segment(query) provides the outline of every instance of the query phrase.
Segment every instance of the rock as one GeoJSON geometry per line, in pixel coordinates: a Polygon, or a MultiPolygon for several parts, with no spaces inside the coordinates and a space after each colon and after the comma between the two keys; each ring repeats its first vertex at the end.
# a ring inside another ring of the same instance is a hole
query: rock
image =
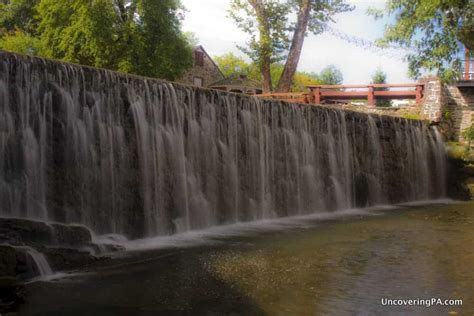
{"type": "Polygon", "coordinates": [[[54,240],[56,244],[66,246],[73,246],[78,247],[90,244],[92,240],[92,237],[90,232],[85,226],[76,225],[52,224],[54,240]]]}
{"type": "Polygon", "coordinates": [[[79,268],[83,268],[85,266],[95,262],[99,259],[89,252],[83,250],[67,248],[44,248],[40,250],[46,257],[51,267],[54,271],[59,271],[70,270],[79,268]]]}
{"type": "Polygon", "coordinates": [[[16,275],[17,273],[17,255],[18,251],[14,248],[9,246],[0,246],[0,315],[14,310],[19,303],[23,300],[22,288],[16,275]]]}
{"type": "Polygon", "coordinates": [[[8,246],[0,246],[0,277],[14,277],[16,274],[16,269],[17,263],[16,252],[15,248],[8,246]]]}
{"type": "Polygon", "coordinates": [[[53,236],[51,227],[45,223],[24,219],[4,218],[0,218],[0,243],[6,243],[14,245],[33,244],[51,244],[52,242],[53,236]]]}
{"type": "Polygon", "coordinates": [[[92,242],[92,237],[90,232],[86,227],[79,225],[68,225],[56,223],[50,224],[24,219],[0,218],[0,243],[15,245],[56,245],[76,247],[80,247],[88,245],[92,242]]]}

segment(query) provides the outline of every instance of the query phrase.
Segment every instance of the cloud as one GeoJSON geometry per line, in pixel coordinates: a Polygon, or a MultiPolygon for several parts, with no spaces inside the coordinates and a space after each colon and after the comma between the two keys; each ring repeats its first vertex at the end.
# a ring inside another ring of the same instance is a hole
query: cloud
{"type": "MultiPolygon", "coordinates": [[[[369,83],[372,75],[378,66],[387,73],[387,81],[392,83],[409,82],[407,75],[407,64],[403,59],[404,51],[386,53],[358,46],[330,34],[325,33],[320,35],[310,35],[306,38],[299,65],[299,71],[318,72],[327,65],[333,64],[341,70],[344,76],[344,83],[369,83]]],[[[181,0],[188,11],[183,26],[183,30],[195,32],[201,43],[211,55],[220,55],[228,52],[232,52],[238,55],[243,55],[235,46],[244,44],[248,36],[238,29],[228,16],[229,0],[181,0]]],[[[333,27],[346,34],[371,41],[383,36],[384,26],[389,20],[376,21],[365,14],[368,7],[383,8],[384,1],[363,1],[351,0],[350,2],[355,5],[356,10],[337,15],[333,27]]]]}

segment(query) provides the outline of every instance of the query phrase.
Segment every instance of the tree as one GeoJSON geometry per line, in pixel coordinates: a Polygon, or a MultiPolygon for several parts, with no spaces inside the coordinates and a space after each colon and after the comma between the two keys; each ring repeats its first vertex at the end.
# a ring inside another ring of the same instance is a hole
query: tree
{"type": "MultiPolygon", "coordinates": [[[[239,74],[245,74],[250,79],[261,82],[261,76],[258,65],[254,63],[248,63],[243,57],[239,57],[232,53],[228,53],[220,56],[214,56],[214,60],[223,73],[227,77],[239,74]]],[[[311,85],[321,84],[321,82],[317,76],[318,75],[302,72],[296,72],[291,89],[294,92],[301,92],[307,90],[306,86],[311,85]]],[[[280,63],[273,63],[270,68],[270,74],[272,82],[278,82],[283,72],[284,65],[280,63]]]]}
{"type": "Polygon", "coordinates": [[[382,47],[391,44],[396,44],[409,48],[414,52],[408,54],[409,71],[412,78],[419,78],[423,69],[430,71],[436,70],[439,76],[447,80],[453,79],[458,74],[461,67],[459,55],[461,43],[474,50],[474,2],[469,0],[389,0],[386,9],[382,11],[373,9],[368,12],[377,18],[387,15],[394,16],[394,23],[387,26],[384,36],[379,42],[382,47]]]}
{"type": "Polygon", "coordinates": [[[179,0],[93,0],[72,0],[68,1],[46,0],[39,0],[31,7],[26,6],[27,0],[11,0],[1,7],[10,17],[21,16],[19,20],[15,18],[5,18],[0,26],[8,32],[0,41],[0,47],[22,52],[26,49],[42,56],[72,62],[142,75],[172,80],[178,77],[192,64],[191,47],[185,35],[181,32],[182,10],[179,0]],[[19,12],[28,12],[23,17],[19,12]]]}
{"type": "MultiPolygon", "coordinates": [[[[375,72],[372,77],[372,84],[385,84],[386,82],[387,75],[386,74],[381,68],[377,68],[375,72]]],[[[389,100],[376,100],[376,106],[384,107],[388,107],[392,105],[391,101],[389,100]]],[[[387,88],[374,88],[375,91],[383,91],[388,90],[387,88]]]]}
{"type": "Polygon", "coordinates": [[[333,65],[329,65],[322,70],[319,75],[319,79],[321,80],[322,84],[331,85],[335,85],[342,84],[343,80],[343,77],[342,72],[333,65]]]}
{"type": "Polygon", "coordinates": [[[31,55],[37,55],[41,56],[44,55],[45,49],[42,44],[40,40],[36,37],[31,36],[21,31],[18,30],[11,33],[9,33],[0,38],[0,48],[9,51],[17,52],[22,54],[31,55]]]}
{"type": "Polygon", "coordinates": [[[24,34],[31,36],[36,33],[37,25],[37,20],[35,16],[36,12],[35,8],[39,1],[40,0],[9,0],[2,3],[0,1],[0,35],[8,33],[13,33],[17,31],[21,31],[24,34]]]}
{"type": "Polygon", "coordinates": [[[277,86],[277,91],[286,92],[290,90],[293,78],[298,65],[305,37],[309,31],[315,34],[321,33],[334,14],[347,11],[353,8],[343,0],[231,0],[230,15],[234,20],[239,28],[250,35],[247,47],[241,48],[259,67],[263,80],[263,89],[267,92],[272,89],[271,64],[278,62],[285,61],[283,71],[277,86]]]}
{"type": "Polygon", "coordinates": [[[255,67],[247,62],[246,62],[244,58],[237,56],[232,53],[228,53],[220,56],[214,56],[213,59],[216,63],[224,75],[224,76],[228,77],[235,74],[246,74],[249,78],[260,81],[260,79],[257,75],[255,78],[255,67]]]}
{"type": "Polygon", "coordinates": [[[0,4],[0,48],[25,54],[34,55],[43,55],[44,50],[40,40],[37,36],[38,19],[36,17],[36,12],[35,8],[39,0],[10,0],[0,4]]]}

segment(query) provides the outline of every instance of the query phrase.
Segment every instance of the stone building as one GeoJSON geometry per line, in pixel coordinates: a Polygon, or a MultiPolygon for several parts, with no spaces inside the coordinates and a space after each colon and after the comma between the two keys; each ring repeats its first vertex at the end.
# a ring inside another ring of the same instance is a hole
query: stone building
{"type": "Polygon", "coordinates": [[[201,45],[197,45],[193,50],[193,67],[186,72],[183,77],[177,80],[177,82],[201,87],[208,87],[212,83],[224,79],[225,77],[217,65],[212,59],[201,45]]]}

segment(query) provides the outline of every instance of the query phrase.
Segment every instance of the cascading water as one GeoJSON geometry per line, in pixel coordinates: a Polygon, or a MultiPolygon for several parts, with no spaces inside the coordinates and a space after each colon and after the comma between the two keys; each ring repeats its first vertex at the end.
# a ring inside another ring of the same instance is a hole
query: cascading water
{"type": "Polygon", "coordinates": [[[53,272],[48,262],[43,254],[39,252],[35,249],[27,246],[16,246],[15,248],[25,252],[31,259],[35,265],[36,271],[38,275],[38,276],[43,277],[48,276],[53,274],[53,272]]]}
{"type": "Polygon", "coordinates": [[[251,97],[181,86],[160,81],[0,52],[0,216],[6,216],[84,224],[99,234],[124,234],[132,238],[175,233],[235,222],[322,212],[381,203],[392,203],[441,197],[445,194],[445,156],[442,141],[437,131],[418,121],[374,116],[325,108],[261,100],[251,97]]]}

